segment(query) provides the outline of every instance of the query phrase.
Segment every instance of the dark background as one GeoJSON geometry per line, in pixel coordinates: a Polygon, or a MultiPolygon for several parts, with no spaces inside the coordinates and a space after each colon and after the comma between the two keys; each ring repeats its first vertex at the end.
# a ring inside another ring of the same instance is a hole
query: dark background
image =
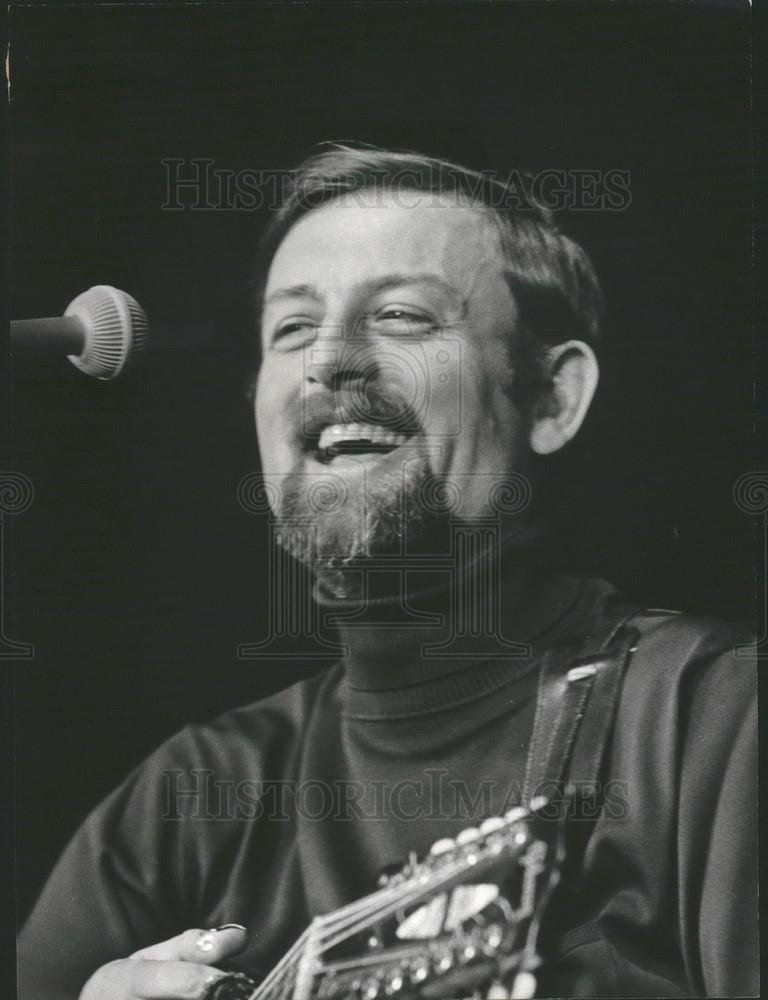
{"type": "Polygon", "coordinates": [[[111,384],[88,379],[65,362],[14,362],[10,467],[28,475],[36,495],[30,510],[8,521],[6,633],[35,645],[35,659],[15,665],[17,717],[18,895],[23,916],[65,841],[88,809],[161,739],[188,721],[264,695],[318,667],[295,661],[238,662],[236,645],[265,637],[267,526],[237,504],[237,483],[259,465],[246,389],[253,329],[248,294],[250,259],[265,213],[237,211],[164,211],[164,158],[208,157],[220,168],[288,169],[319,139],[356,139],[452,157],[480,169],[630,170],[632,203],[625,212],[564,213],[559,220],[589,250],[605,287],[608,305],[603,385],[581,440],[559,461],[563,485],[557,496],[564,565],[610,578],[641,602],[742,618],[756,617],[756,525],[731,500],[734,479],[761,464],[755,451],[750,270],[750,159],[747,8],[737,5],[315,3],[193,6],[30,7],[12,9],[12,316],[58,315],[76,294],[95,283],[111,283],[134,294],[154,320],[152,348],[139,374],[111,384]]]}

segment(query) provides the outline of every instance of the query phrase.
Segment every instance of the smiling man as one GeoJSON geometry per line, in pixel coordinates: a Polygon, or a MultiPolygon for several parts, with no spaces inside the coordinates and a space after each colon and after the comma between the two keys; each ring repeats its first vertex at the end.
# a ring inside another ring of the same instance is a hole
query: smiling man
{"type": "MultiPolygon", "coordinates": [[[[529,471],[530,455],[554,452],[576,434],[594,393],[599,370],[591,345],[597,331],[597,281],[581,249],[537,216],[501,215],[461,190],[461,174],[450,165],[402,155],[391,164],[393,171],[432,171],[431,187],[408,192],[382,185],[376,162],[368,164],[370,186],[338,193],[331,185],[327,202],[302,215],[304,193],[298,190],[272,229],[271,240],[282,237],[269,266],[262,315],[263,358],[257,392],[257,424],[263,463],[271,484],[279,485],[283,543],[319,572],[402,543],[416,545],[428,533],[429,505],[424,499],[439,486],[455,499],[451,513],[468,524],[489,514],[488,487],[529,471]],[[344,490],[344,502],[326,512],[311,505],[307,492],[323,480],[344,490]],[[543,289],[550,292],[549,308],[521,323],[520,308],[543,289]],[[543,382],[554,390],[528,406],[520,406],[543,382]],[[558,330],[543,330],[555,311],[560,313],[558,330]]],[[[361,181],[367,161],[348,153],[361,181]]],[[[477,184],[480,175],[466,174],[462,180],[477,184]]]]}
{"type": "MultiPolygon", "coordinates": [[[[745,636],[722,623],[636,607],[605,581],[563,576],[554,571],[534,497],[547,487],[545,459],[577,434],[597,387],[598,284],[587,256],[535,205],[469,169],[412,154],[336,146],[306,161],[265,237],[258,285],[262,357],[256,393],[256,422],[265,478],[280,545],[313,573],[315,600],[339,625],[344,655],[337,665],[268,699],[184,731],[166,743],[94,812],[66,850],[21,939],[24,1000],[295,996],[345,997],[506,995],[511,983],[486,963],[471,981],[477,946],[495,961],[493,935],[514,923],[513,908],[486,882],[450,903],[466,922],[460,950],[433,954],[432,910],[405,914],[392,942],[379,925],[366,931],[366,972],[316,983],[318,951],[299,949],[290,992],[256,991],[224,970],[241,970],[261,979],[310,922],[373,890],[382,867],[433,848],[435,858],[492,837],[541,791],[583,784],[586,810],[569,818],[562,883],[543,915],[538,996],[740,996],[756,994],[754,663],[742,656],[745,636]],[[415,938],[420,945],[388,965],[387,946],[415,938]]],[[[299,601],[276,577],[273,599],[299,601]]],[[[517,996],[530,995],[533,979],[515,980],[517,996]]]]}

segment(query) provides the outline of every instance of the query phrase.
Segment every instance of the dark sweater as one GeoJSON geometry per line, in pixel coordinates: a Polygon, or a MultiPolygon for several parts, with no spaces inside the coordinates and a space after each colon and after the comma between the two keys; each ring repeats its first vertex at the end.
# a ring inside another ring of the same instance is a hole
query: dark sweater
{"type": "MultiPolygon", "coordinates": [[[[21,1000],[73,1000],[96,967],[193,926],[240,922],[249,929],[249,945],[234,965],[258,976],[267,972],[311,919],[374,889],[378,870],[519,802],[533,717],[540,653],[563,639],[595,631],[619,598],[611,586],[600,580],[578,580],[539,573],[514,580],[505,593],[503,632],[492,644],[471,635],[425,658],[423,646],[446,641],[445,627],[398,628],[385,601],[342,630],[348,652],[341,664],[267,699],[228,713],[207,725],[188,727],[163,745],[90,816],[64,853],[21,937],[21,1000]]],[[[732,996],[756,994],[755,664],[733,652],[741,637],[721,624],[676,615],[646,628],[625,679],[606,775],[610,789],[603,813],[588,828],[577,892],[563,897],[549,923],[552,955],[539,989],[546,996],[732,996]]]]}

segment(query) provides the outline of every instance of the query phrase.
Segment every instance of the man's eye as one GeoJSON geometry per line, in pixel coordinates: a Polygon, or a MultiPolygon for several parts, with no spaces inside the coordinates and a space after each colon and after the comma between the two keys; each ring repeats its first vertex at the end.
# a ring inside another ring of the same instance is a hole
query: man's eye
{"type": "Polygon", "coordinates": [[[274,329],[271,338],[271,345],[279,350],[292,350],[300,347],[315,337],[316,324],[308,319],[296,319],[283,322],[274,329]]]}
{"type": "Polygon", "coordinates": [[[382,326],[386,329],[396,330],[398,332],[406,332],[423,333],[435,326],[433,319],[427,315],[404,307],[388,307],[381,310],[370,317],[375,324],[382,326]]]}

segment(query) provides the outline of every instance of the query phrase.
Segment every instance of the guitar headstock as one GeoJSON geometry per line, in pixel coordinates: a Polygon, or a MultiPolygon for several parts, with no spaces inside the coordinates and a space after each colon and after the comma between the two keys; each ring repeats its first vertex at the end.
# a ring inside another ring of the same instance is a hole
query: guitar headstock
{"type": "Polygon", "coordinates": [[[401,869],[383,878],[379,891],[316,921],[315,939],[305,966],[312,987],[303,995],[324,1000],[372,1000],[395,998],[465,996],[496,981],[507,986],[516,980],[516,996],[531,996],[535,983],[533,973],[538,965],[537,938],[543,909],[557,882],[563,851],[562,824],[545,817],[546,799],[533,800],[530,809],[517,808],[462,831],[454,840],[439,839],[423,858],[412,856],[401,869]]]}

